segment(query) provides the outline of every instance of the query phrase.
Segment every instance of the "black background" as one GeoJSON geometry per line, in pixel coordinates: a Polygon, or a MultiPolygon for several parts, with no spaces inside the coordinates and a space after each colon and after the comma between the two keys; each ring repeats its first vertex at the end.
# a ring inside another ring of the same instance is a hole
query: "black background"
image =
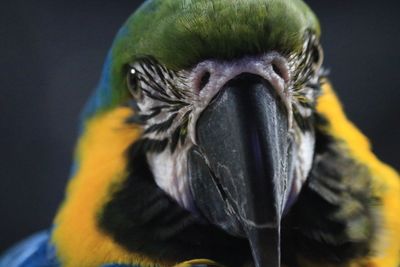
{"type": "MultiPolygon", "coordinates": [[[[27,235],[49,226],[63,196],[77,131],[78,114],[98,80],[104,58],[114,36],[120,26],[141,1],[129,0],[97,0],[93,1],[53,0],[1,0],[0,7],[0,217],[0,251],[27,235]]],[[[342,0],[307,0],[319,17],[323,28],[323,42],[325,50],[326,65],[331,71],[331,77],[351,119],[369,136],[379,157],[399,169],[400,133],[400,22],[398,17],[399,1],[391,0],[380,1],[342,0]]]]}

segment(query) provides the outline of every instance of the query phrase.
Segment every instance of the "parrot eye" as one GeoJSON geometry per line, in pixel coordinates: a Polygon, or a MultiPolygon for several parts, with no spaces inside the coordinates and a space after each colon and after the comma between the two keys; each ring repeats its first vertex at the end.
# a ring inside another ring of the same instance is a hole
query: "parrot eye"
{"type": "Polygon", "coordinates": [[[141,91],[139,87],[139,80],[138,73],[135,68],[131,67],[129,67],[127,75],[127,83],[128,89],[134,98],[138,100],[139,99],[141,99],[141,91]]]}
{"type": "Polygon", "coordinates": [[[322,65],[323,59],[323,52],[322,47],[318,44],[314,45],[313,48],[312,53],[314,64],[315,67],[318,68],[322,65]]]}

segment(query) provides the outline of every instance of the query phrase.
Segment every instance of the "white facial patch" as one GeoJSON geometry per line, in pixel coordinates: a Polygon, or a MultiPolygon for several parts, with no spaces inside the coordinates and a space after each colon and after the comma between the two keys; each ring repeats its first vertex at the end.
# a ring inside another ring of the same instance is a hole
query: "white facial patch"
{"type": "Polygon", "coordinates": [[[292,191],[293,197],[297,197],[301,190],[301,189],[305,182],[311,169],[313,163],[315,144],[315,135],[313,130],[309,130],[311,131],[307,131],[299,133],[299,140],[296,140],[297,148],[296,147],[295,163],[294,167],[295,175],[294,180],[292,186],[292,191]]]}
{"type": "Polygon", "coordinates": [[[194,210],[192,198],[190,191],[187,174],[188,176],[187,163],[188,147],[172,153],[169,149],[167,149],[160,153],[148,153],[147,158],[155,179],[156,184],[183,207],[190,211],[194,210]]]}

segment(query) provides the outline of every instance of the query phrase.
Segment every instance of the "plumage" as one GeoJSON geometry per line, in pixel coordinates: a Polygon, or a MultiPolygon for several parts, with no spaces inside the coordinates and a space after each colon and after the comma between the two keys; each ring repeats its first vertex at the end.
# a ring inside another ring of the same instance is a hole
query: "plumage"
{"type": "Polygon", "coordinates": [[[318,20],[301,0],[148,0],[122,27],[108,55],[98,87],[88,103],[82,117],[81,133],[76,149],[72,178],[51,230],[36,235],[7,252],[0,262],[0,267],[163,267],[216,266],[239,267],[251,266],[262,267],[335,267],[397,267],[400,263],[400,182],[397,172],[380,162],[371,151],[368,141],[346,117],[322,66],[323,57],[318,20]]]}

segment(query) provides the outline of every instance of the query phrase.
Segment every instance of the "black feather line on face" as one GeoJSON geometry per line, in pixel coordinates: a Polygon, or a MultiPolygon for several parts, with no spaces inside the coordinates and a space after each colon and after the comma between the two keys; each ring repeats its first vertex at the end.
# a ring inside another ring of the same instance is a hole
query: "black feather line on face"
{"type": "Polygon", "coordinates": [[[145,83],[154,89],[165,97],[169,98],[167,91],[171,92],[176,99],[183,99],[187,92],[184,90],[177,88],[174,82],[178,76],[175,72],[168,70],[154,59],[150,57],[146,57],[141,59],[139,64],[144,73],[137,70],[141,75],[141,81],[145,83]],[[153,70],[153,74],[148,71],[153,70]],[[161,84],[156,81],[161,81],[161,84]],[[155,79],[156,76],[159,79],[155,79]]]}
{"type": "Polygon", "coordinates": [[[294,54],[290,56],[290,61],[292,72],[292,82],[294,91],[302,91],[304,87],[320,90],[320,86],[319,86],[311,81],[316,80],[320,80],[320,76],[324,73],[321,71],[323,58],[323,52],[320,44],[318,39],[315,35],[309,32],[305,35],[305,39],[303,49],[299,54],[294,54]]]}
{"type": "Polygon", "coordinates": [[[146,121],[153,118],[161,113],[161,112],[163,108],[161,107],[155,107],[153,108],[152,109],[152,113],[151,113],[147,115],[140,115],[143,120],[146,121]]]}
{"type": "MultiPolygon", "coordinates": [[[[145,126],[143,138],[148,142],[150,139],[145,135],[154,134],[161,136],[158,138],[167,139],[172,153],[176,150],[178,144],[183,145],[188,134],[188,127],[191,110],[190,108],[182,116],[178,116],[181,109],[189,106],[191,100],[186,89],[179,88],[178,85],[181,87],[185,78],[159,64],[153,57],[144,57],[137,60],[137,62],[130,64],[131,68],[137,76],[137,83],[144,96],[156,101],[156,103],[148,102],[154,106],[142,111],[138,108],[138,112],[127,121],[129,123],[139,124],[145,126]],[[168,119],[158,119],[156,118],[164,112],[168,119]],[[172,129],[173,125],[180,117],[179,125],[172,129]],[[169,131],[171,136],[160,135],[169,131]]],[[[139,107],[141,102],[147,100],[144,98],[136,100],[139,102],[137,106],[139,107]]],[[[166,147],[157,145],[155,147],[166,147]]]]}
{"type": "Polygon", "coordinates": [[[303,132],[310,131],[312,127],[313,122],[312,124],[313,118],[311,117],[307,118],[303,118],[301,114],[294,108],[293,111],[293,117],[301,131],[303,132]]]}
{"type": "Polygon", "coordinates": [[[138,145],[137,149],[140,149],[144,151],[152,152],[156,153],[160,153],[165,150],[168,144],[168,140],[167,138],[160,140],[156,140],[147,138],[143,138],[138,144],[137,147],[138,145]]]}
{"type": "Polygon", "coordinates": [[[127,118],[129,119],[125,122],[130,123],[142,125],[145,125],[148,120],[160,114],[162,110],[162,108],[157,107],[152,109],[152,113],[148,114],[149,115],[144,115],[137,113],[129,118],[127,118]]]}
{"type": "Polygon", "coordinates": [[[173,100],[169,98],[166,97],[153,94],[149,91],[146,89],[142,88],[141,90],[145,92],[148,97],[161,102],[167,103],[172,105],[176,105],[182,107],[189,105],[189,104],[179,100],[173,100]]]}
{"type": "Polygon", "coordinates": [[[159,133],[167,131],[170,128],[174,121],[177,115],[177,113],[174,113],[165,121],[161,123],[155,124],[147,128],[144,133],[146,134],[153,133],[159,133]]]}
{"type": "Polygon", "coordinates": [[[160,67],[160,65],[158,64],[155,65],[152,65],[153,69],[157,74],[161,81],[165,84],[167,83],[168,79],[167,80],[164,74],[164,73],[160,67]]]}
{"type": "Polygon", "coordinates": [[[171,153],[173,153],[175,151],[179,141],[180,137],[180,135],[182,127],[180,124],[174,131],[171,138],[170,149],[171,153]]]}
{"type": "Polygon", "coordinates": [[[180,92],[185,92],[183,91],[182,91],[176,88],[176,87],[171,81],[167,80],[166,82],[169,88],[171,93],[178,99],[184,99],[184,95],[180,92]]]}
{"type": "Polygon", "coordinates": [[[153,77],[148,75],[150,75],[148,72],[146,76],[139,76],[141,77],[140,81],[153,89],[158,93],[162,95],[162,96],[167,98],[171,97],[166,93],[166,91],[163,86],[162,86],[156,82],[153,77]]]}

